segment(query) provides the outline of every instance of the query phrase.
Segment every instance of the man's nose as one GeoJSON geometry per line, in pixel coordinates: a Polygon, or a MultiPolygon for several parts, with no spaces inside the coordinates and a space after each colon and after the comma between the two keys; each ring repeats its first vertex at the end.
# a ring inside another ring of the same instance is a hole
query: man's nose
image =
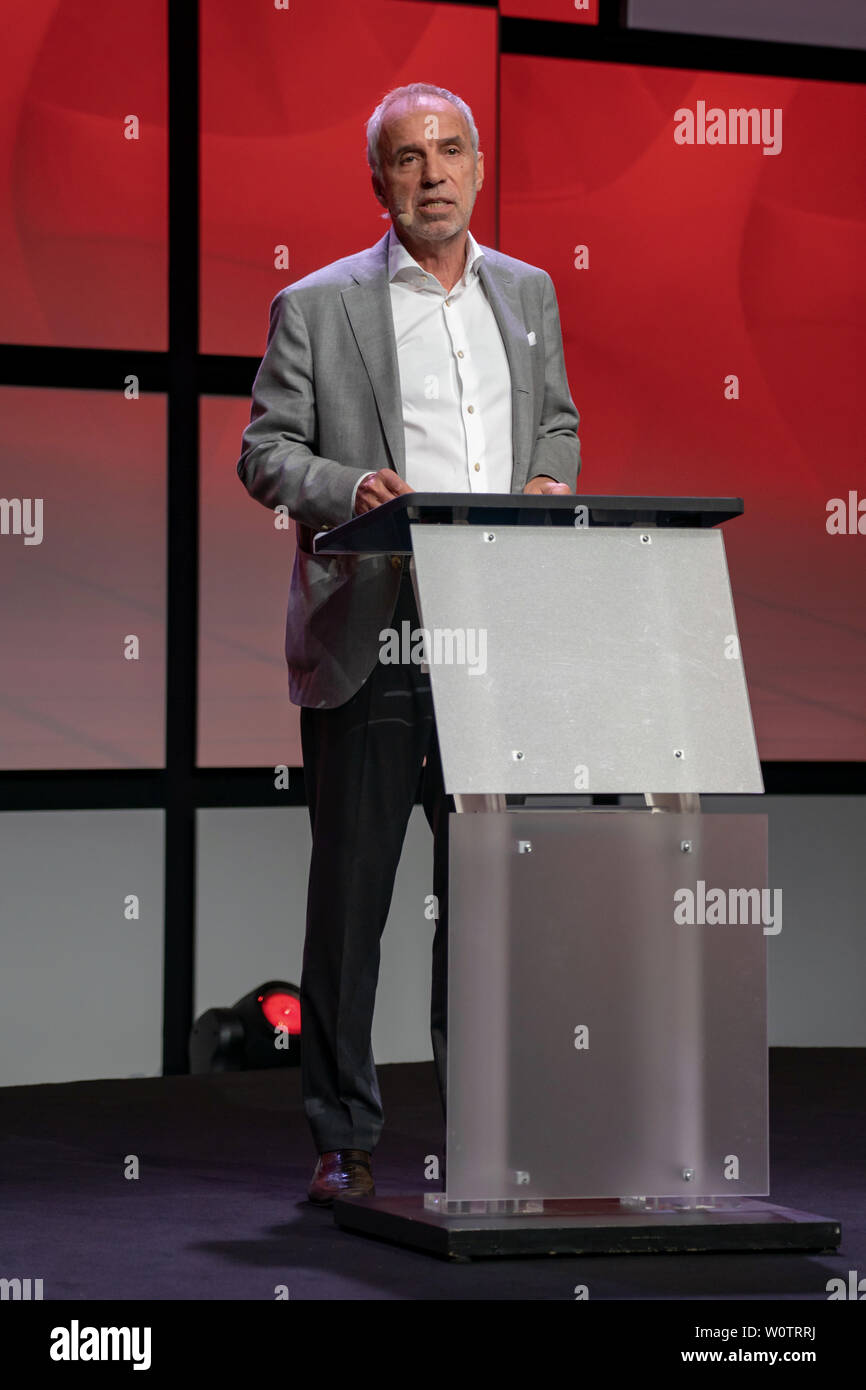
{"type": "Polygon", "coordinates": [[[425,164],[423,178],[423,182],[426,188],[444,181],[444,171],[438,152],[435,154],[428,154],[425,164]]]}

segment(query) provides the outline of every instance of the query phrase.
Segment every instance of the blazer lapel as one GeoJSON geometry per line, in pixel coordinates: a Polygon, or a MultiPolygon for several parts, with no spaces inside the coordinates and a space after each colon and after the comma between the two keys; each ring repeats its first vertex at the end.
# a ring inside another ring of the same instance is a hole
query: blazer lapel
{"type": "Polygon", "coordinates": [[[369,249],[367,265],[354,272],[356,284],[341,293],[354,337],[368,375],[375,398],[381,425],[391,456],[393,469],[405,480],[405,446],[398,359],[391,307],[388,277],[388,233],[378,243],[369,249]]]}
{"type": "Polygon", "coordinates": [[[479,266],[479,273],[499,328],[510,369],[512,394],[512,440],[513,456],[512,489],[518,484],[522,486],[532,454],[532,377],[531,348],[528,341],[522,306],[513,273],[509,270],[493,266],[485,255],[479,266]]]}

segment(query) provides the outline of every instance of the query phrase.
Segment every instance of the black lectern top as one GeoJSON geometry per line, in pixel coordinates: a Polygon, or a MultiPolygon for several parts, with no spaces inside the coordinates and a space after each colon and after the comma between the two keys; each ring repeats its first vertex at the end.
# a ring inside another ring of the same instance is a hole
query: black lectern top
{"type": "Polygon", "coordinates": [[[485,526],[607,526],[712,527],[743,514],[742,498],[685,498],[567,495],[413,493],[405,494],[335,528],[318,533],[314,542],[314,553],[412,553],[410,526],[414,524],[455,524],[485,526]]]}

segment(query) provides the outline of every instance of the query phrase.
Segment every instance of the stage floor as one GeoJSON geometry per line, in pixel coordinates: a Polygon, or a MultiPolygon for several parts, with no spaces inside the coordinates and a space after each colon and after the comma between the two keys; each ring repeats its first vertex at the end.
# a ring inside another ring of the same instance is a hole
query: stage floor
{"type": "MultiPolygon", "coordinates": [[[[276,1287],[284,1285],[291,1300],[574,1300],[576,1285],[586,1285],[591,1299],[785,1299],[826,1301],[828,1279],[866,1271],[866,1049],[783,1049],[770,1052],[771,1202],[838,1219],[844,1233],[839,1255],[705,1253],[531,1257],[452,1263],[336,1229],[331,1211],[314,1208],[304,1198],[315,1156],[301,1107],[298,1071],[107,1081],[0,1089],[0,1277],[42,1279],[44,1299],[157,1299],[274,1300],[276,1287]],[[138,1160],[138,1178],[124,1177],[133,1156],[138,1160]]],[[[423,1180],[428,1156],[443,1153],[444,1139],[432,1063],[379,1068],[387,1125],[373,1163],[379,1195],[388,1196],[440,1188],[423,1180]]]]}

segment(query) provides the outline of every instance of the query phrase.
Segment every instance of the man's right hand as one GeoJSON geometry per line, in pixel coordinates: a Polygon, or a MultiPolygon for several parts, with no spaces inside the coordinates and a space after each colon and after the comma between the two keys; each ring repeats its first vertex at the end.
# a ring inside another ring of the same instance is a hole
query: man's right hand
{"type": "Polygon", "coordinates": [[[358,487],[355,500],[355,516],[361,515],[398,496],[415,491],[396,472],[388,468],[384,468],[362,480],[358,487]]]}

